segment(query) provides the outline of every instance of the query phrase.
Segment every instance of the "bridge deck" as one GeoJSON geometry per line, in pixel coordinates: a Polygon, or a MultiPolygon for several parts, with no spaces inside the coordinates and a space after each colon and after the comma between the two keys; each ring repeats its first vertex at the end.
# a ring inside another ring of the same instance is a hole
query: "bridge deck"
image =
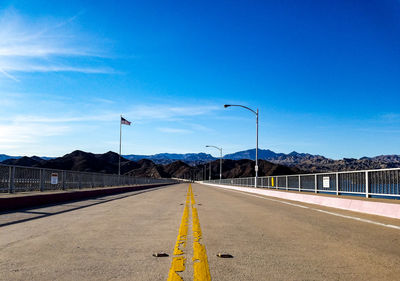
{"type": "MultiPolygon", "coordinates": [[[[212,280],[396,280],[400,275],[400,220],[391,219],[318,207],[260,196],[256,196],[197,184],[193,184],[193,192],[202,232],[202,243],[206,249],[212,280]],[[220,251],[234,255],[233,259],[221,259],[216,256],[220,251]],[[394,228],[384,225],[399,226],[394,228]]],[[[13,280],[167,280],[183,212],[189,184],[176,185],[51,206],[20,211],[0,215],[0,259],[0,279],[13,280]],[[154,258],[151,254],[162,251],[168,253],[169,257],[154,258]]],[[[186,250],[187,265],[184,273],[179,273],[186,280],[192,280],[193,267],[191,244],[193,237],[189,237],[186,250]]],[[[190,230],[193,224],[189,221],[190,230]]]]}

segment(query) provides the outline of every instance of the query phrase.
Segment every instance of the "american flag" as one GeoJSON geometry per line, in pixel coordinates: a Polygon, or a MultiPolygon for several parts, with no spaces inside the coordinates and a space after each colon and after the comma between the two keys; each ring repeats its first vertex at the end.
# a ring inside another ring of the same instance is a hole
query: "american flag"
{"type": "Polygon", "coordinates": [[[132,123],[121,116],[121,124],[128,125],[130,125],[132,123]]]}

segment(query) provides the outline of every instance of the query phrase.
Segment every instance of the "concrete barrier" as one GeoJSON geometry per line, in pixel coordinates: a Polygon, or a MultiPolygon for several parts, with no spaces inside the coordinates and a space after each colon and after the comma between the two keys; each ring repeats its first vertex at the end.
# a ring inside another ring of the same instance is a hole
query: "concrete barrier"
{"type": "Polygon", "coordinates": [[[135,186],[131,186],[108,188],[102,188],[81,190],[65,191],[46,193],[37,193],[33,194],[25,195],[18,194],[15,196],[4,197],[0,198],[0,211],[8,211],[44,205],[61,203],[66,202],[86,199],[96,197],[141,190],[163,186],[170,185],[173,183],[169,183],[167,184],[154,184],[135,186]]]}
{"type": "Polygon", "coordinates": [[[232,186],[202,183],[202,184],[241,191],[283,199],[318,205],[340,209],[375,215],[393,218],[400,219],[400,204],[371,201],[356,199],[340,198],[316,195],[304,194],[281,191],[277,191],[265,189],[260,189],[232,186]]]}

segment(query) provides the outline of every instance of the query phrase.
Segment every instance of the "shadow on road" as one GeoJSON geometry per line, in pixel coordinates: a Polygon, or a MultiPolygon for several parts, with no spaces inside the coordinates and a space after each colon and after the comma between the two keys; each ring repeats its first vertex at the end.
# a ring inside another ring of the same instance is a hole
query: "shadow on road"
{"type": "Polygon", "coordinates": [[[133,196],[153,191],[168,187],[166,186],[162,186],[144,190],[136,191],[120,194],[97,197],[81,200],[71,201],[64,203],[53,204],[43,205],[44,206],[23,209],[4,212],[0,212],[0,227],[21,223],[33,220],[55,215],[73,211],[97,205],[133,196]]]}

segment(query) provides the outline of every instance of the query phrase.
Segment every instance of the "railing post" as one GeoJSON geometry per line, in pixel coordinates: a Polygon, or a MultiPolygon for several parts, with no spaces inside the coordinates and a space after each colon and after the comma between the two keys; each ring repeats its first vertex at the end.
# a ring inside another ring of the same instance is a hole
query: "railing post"
{"type": "Polygon", "coordinates": [[[301,191],[301,177],[299,174],[298,179],[298,187],[300,193],[301,191]]]}
{"type": "Polygon", "coordinates": [[[316,176],[316,174],[314,175],[315,179],[315,193],[318,193],[317,189],[318,191],[318,189],[317,174],[316,176]]]}
{"type": "Polygon", "coordinates": [[[39,183],[39,187],[41,192],[45,191],[44,190],[44,170],[42,169],[40,169],[40,173],[39,178],[40,176],[39,183]]]}
{"type": "Polygon", "coordinates": [[[336,173],[336,195],[339,195],[339,173],[336,173]]]}
{"type": "Polygon", "coordinates": [[[15,185],[15,166],[10,166],[9,169],[9,193],[14,193],[15,185]]]}
{"type": "Polygon", "coordinates": [[[65,190],[66,188],[66,171],[62,171],[62,190],[65,190]]]}
{"type": "Polygon", "coordinates": [[[286,190],[288,190],[288,176],[286,176],[286,190]]]}
{"type": "Polygon", "coordinates": [[[365,192],[366,198],[369,198],[369,173],[367,170],[365,173],[365,192]]]}

